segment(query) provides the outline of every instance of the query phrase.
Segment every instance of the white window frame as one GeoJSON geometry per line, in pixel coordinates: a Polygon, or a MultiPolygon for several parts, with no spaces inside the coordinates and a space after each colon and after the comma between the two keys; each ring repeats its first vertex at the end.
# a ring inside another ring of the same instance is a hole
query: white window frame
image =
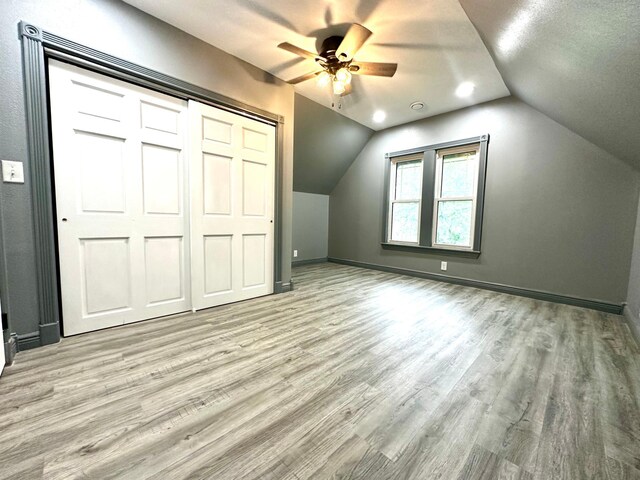
{"type": "Polygon", "coordinates": [[[417,154],[395,157],[391,159],[391,166],[389,192],[387,219],[387,223],[388,241],[395,244],[406,245],[418,245],[420,241],[421,229],[422,201],[422,189],[424,161],[424,152],[417,154]],[[397,203],[418,203],[417,230],[417,237],[415,242],[400,241],[392,239],[393,233],[392,227],[393,223],[393,206],[397,203]],[[420,181],[419,197],[416,199],[408,199],[396,200],[396,186],[397,166],[401,163],[414,162],[420,161],[419,175],[420,181]]]}
{"type": "Polygon", "coordinates": [[[433,208],[432,241],[433,248],[438,248],[450,250],[454,250],[469,251],[473,250],[475,239],[475,227],[478,189],[478,180],[480,160],[480,143],[441,149],[436,151],[436,171],[433,208]],[[444,201],[468,201],[472,201],[470,233],[470,246],[464,246],[442,243],[437,243],[438,213],[439,204],[444,201]],[[444,156],[459,153],[471,152],[475,152],[475,167],[473,181],[473,196],[449,197],[442,197],[442,182],[443,164],[444,156]]]}

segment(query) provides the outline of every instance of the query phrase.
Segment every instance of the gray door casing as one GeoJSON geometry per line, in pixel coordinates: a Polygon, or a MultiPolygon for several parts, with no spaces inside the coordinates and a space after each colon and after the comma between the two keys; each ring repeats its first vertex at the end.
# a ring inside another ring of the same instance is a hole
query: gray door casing
{"type": "Polygon", "coordinates": [[[50,57],[186,100],[191,99],[274,125],[276,129],[276,159],[274,237],[274,293],[281,293],[291,289],[291,283],[282,283],[282,233],[284,117],[246,104],[161,73],[104,53],[47,32],[23,20],[19,25],[23,56],[24,85],[27,121],[27,140],[30,163],[31,196],[34,210],[34,232],[36,249],[37,287],[36,297],[38,301],[40,345],[59,342],[60,335],[59,285],[53,202],[53,179],[52,175],[49,130],[47,77],[46,62],[50,57]]]}

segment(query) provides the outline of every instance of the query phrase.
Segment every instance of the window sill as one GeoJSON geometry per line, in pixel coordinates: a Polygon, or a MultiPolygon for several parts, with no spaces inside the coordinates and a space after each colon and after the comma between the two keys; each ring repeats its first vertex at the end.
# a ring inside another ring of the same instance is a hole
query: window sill
{"type": "Polygon", "coordinates": [[[478,258],[481,252],[473,250],[468,250],[450,249],[438,247],[432,247],[416,245],[397,243],[382,242],[381,244],[384,249],[406,251],[421,251],[427,253],[455,256],[469,258],[478,258]]]}

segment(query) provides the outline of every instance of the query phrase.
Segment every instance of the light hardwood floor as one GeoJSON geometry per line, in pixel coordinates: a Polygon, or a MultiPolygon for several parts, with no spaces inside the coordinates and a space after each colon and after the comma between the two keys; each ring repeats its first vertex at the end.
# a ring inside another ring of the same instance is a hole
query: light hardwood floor
{"type": "Polygon", "coordinates": [[[352,478],[357,479],[640,479],[640,354],[620,316],[426,280],[331,264],[294,268],[295,291],[204,311],[69,338],[56,345],[21,353],[0,381],[0,478],[254,479],[352,478]]]}

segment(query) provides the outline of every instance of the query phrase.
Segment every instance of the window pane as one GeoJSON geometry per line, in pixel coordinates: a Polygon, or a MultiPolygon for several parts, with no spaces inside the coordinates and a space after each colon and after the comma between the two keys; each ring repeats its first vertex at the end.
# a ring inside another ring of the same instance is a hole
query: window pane
{"type": "Polygon", "coordinates": [[[396,200],[410,200],[419,199],[421,196],[421,180],[422,174],[421,163],[423,163],[420,160],[397,163],[396,166],[396,174],[395,197],[396,200]]]}
{"type": "Polygon", "coordinates": [[[408,202],[406,203],[394,203],[392,209],[392,214],[391,241],[414,242],[418,242],[418,218],[419,202],[408,202]]]}
{"type": "Polygon", "coordinates": [[[476,163],[476,157],[475,152],[470,153],[465,153],[446,155],[443,158],[442,171],[442,182],[441,197],[468,197],[473,195],[474,191],[474,186],[476,163]]]}
{"type": "Polygon", "coordinates": [[[471,247],[472,201],[442,201],[438,202],[436,244],[441,244],[471,247]]]}

